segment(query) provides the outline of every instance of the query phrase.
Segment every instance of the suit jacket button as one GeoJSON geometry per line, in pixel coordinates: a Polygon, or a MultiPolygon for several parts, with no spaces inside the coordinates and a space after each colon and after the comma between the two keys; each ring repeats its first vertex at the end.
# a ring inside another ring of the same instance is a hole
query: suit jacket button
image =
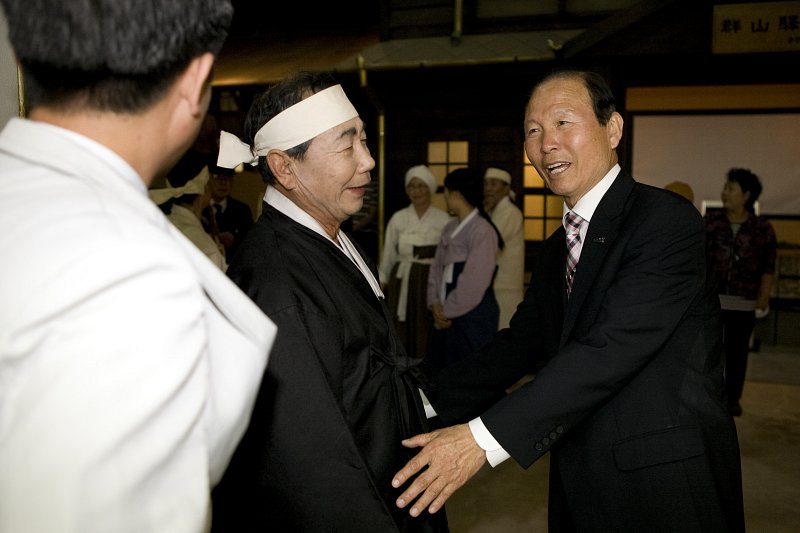
{"type": "Polygon", "coordinates": [[[556,431],[558,434],[562,434],[564,431],[564,430],[563,426],[560,426],[560,425],[556,427],[556,431]]]}
{"type": "Polygon", "coordinates": [[[546,437],[542,439],[542,443],[545,445],[548,445],[550,441],[550,439],[546,437]]]}
{"type": "Polygon", "coordinates": [[[541,451],[543,448],[542,444],[539,442],[538,441],[535,445],[535,449],[538,451],[541,451]]]}
{"type": "Polygon", "coordinates": [[[552,432],[551,432],[549,436],[550,436],[551,439],[556,439],[558,435],[556,434],[558,433],[552,432]]]}

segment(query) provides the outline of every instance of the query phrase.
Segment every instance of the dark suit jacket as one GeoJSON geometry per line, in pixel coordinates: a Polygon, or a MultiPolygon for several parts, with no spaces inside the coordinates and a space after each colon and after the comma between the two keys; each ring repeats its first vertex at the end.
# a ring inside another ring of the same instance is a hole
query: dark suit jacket
{"type": "Polygon", "coordinates": [[[234,237],[233,244],[226,248],[226,259],[230,263],[237,251],[246,234],[253,224],[253,216],[249,206],[245,203],[229,196],[225,210],[215,215],[219,233],[228,232],[232,233],[234,237]]]}
{"type": "Polygon", "coordinates": [[[734,423],[727,412],[724,396],[718,300],[707,278],[703,223],[697,209],[675,194],[637,183],[623,171],[607,192],[591,219],[569,301],[565,298],[565,233],[562,227],[544,243],[532,270],[531,284],[508,329],[501,331],[476,359],[448,368],[439,376],[439,391],[431,393],[433,405],[445,423],[463,422],[479,414],[491,433],[521,466],[527,467],[550,450],[551,465],[549,526],[551,531],[742,531],[744,527],[739,452],[734,423]],[[533,366],[542,367],[532,382],[506,397],[501,393],[533,366]]]}

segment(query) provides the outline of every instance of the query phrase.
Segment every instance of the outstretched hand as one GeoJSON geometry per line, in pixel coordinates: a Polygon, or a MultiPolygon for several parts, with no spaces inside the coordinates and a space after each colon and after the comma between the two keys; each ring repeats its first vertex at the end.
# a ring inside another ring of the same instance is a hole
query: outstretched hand
{"type": "Polygon", "coordinates": [[[423,446],[423,449],[396,474],[392,482],[393,487],[399,487],[418,472],[423,471],[400,496],[395,503],[402,509],[414,501],[410,514],[415,517],[428,508],[431,514],[440,510],[448,498],[478,472],[486,461],[485,451],[477,445],[467,424],[463,424],[420,435],[401,441],[404,446],[410,448],[423,446]]]}

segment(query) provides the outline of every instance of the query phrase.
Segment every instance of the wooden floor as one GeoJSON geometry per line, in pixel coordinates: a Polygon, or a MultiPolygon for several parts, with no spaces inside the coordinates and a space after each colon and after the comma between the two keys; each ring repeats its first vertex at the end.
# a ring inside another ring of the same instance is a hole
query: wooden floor
{"type": "MultiPolygon", "coordinates": [[[[765,347],[760,352],[751,354],[742,403],[744,414],[736,420],[741,445],[746,528],[748,532],[793,533],[800,532],[800,347],[765,347]]],[[[545,532],[547,528],[547,493],[548,455],[525,471],[510,459],[494,469],[486,467],[449,500],[447,511],[452,533],[496,533],[545,532]]]]}

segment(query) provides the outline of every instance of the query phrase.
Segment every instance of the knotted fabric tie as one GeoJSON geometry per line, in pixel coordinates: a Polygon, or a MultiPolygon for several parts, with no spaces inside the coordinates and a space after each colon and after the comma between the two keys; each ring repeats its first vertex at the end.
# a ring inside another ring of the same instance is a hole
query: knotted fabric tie
{"type": "Polygon", "coordinates": [[[272,150],[287,150],[312,139],[330,129],[358,116],[357,112],[340,85],[334,85],[309,96],[279,113],[262,126],[255,135],[253,147],[241,141],[235,135],[222,131],[220,135],[220,148],[217,165],[224,168],[234,168],[243,162],[256,167],[261,156],[265,156],[272,150]]]}
{"type": "Polygon", "coordinates": [[[148,193],[151,199],[158,205],[163,204],[172,199],[178,198],[186,194],[204,194],[209,179],[209,174],[208,167],[204,166],[200,173],[180,187],[172,187],[167,179],[166,188],[156,189],[150,189],[148,193]]]}
{"type": "Polygon", "coordinates": [[[570,294],[580,255],[582,244],[580,233],[581,227],[586,221],[574,212],[570,211],[564,216],[564,225],[566,232],[566,245],[567,249],[566,266],[566,289],[568,298],[570,294]]]}

